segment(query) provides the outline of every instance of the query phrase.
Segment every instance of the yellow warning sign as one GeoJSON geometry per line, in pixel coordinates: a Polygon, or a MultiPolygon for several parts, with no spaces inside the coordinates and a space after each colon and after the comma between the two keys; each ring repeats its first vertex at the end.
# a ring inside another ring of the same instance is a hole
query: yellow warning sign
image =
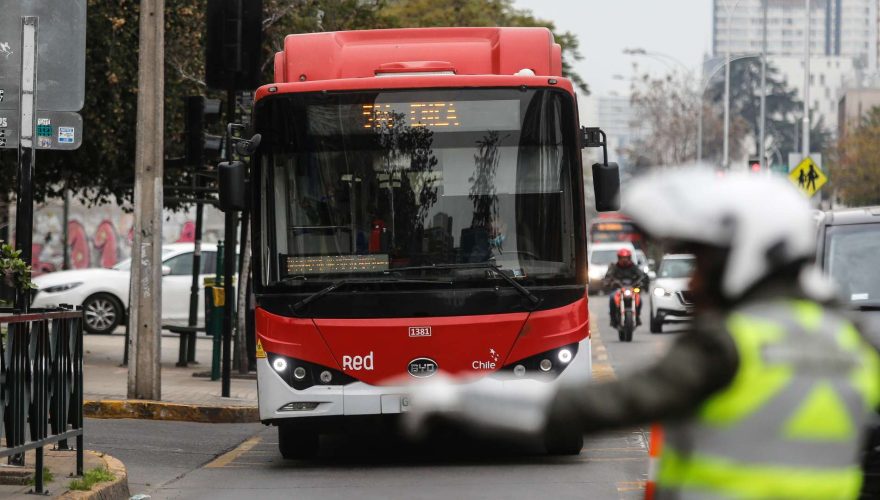
{"type": "Polygon", "coordinates": [[[797,167],[790,172],[789,179],[809,197],[812,197],[828,180],[825,174],[812,158],[806,157],[797,167]]]}
{"type": "Polygon", "coordinates": [[[256,345],[256,358],[266,358],[267,356],[265,350],[264,350],[260,340],[258,338],[256,345]]]}

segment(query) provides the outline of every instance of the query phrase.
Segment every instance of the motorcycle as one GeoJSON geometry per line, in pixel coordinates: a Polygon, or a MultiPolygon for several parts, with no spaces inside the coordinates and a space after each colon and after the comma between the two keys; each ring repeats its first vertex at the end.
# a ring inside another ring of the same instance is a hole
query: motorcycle
{"type": "Polygon", "coordinates": [[[637,321],[637,314],[641,299],[640,294],[641,292],[640,283],[635,283],[623,282],[615,280],[614,285],[617,289],[613,299],[618,311],[618,334],[620,342],[631,342],[637,321]]]}

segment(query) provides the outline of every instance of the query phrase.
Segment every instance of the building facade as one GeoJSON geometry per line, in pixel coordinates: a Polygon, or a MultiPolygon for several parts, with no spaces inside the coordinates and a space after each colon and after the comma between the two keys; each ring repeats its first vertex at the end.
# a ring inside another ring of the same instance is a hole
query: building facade
{"type": "MultiPolygon", "coordinates": [[[[764,1],[768,2],[767,34],[768,54],[778,56],[803,56],[806,24],[805,0],[714,0],[713,17],[713,52],[717,57],[729,52],[735,55],[760,53],[762,47],[763,9],[764,1]]],[[[878,8],[880,0],[811,0],[811,53],[816,56],[838,56],[854,59],[857,65],[871,72],[877,67],[878,45],[878,8]]]]}

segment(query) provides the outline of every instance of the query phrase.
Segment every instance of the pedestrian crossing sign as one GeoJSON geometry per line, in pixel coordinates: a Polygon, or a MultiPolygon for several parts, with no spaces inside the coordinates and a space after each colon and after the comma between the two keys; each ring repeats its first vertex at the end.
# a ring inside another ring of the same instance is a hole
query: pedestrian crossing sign
{"type": "Polygon", "coordinates": [[[266,358],[267,356],[265,351],[263,348],[261,341],[258,339],[256,343],[256,358],[266,358]]]}
{"type": "Polygon", "coordinates": [[[798,166],[789,173],[789,179],[809,197],[811,197],[822,188],[828,179],[817,163],[811,157],[807,157],[797,165],[798,166]]]}

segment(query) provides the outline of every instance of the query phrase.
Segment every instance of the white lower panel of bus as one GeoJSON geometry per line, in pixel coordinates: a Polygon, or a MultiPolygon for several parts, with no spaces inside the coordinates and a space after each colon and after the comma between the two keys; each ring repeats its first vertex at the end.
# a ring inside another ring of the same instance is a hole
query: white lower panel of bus
{"type": "MultiPolygon", "coordinates": [[[[396,414],[406,410],[408,403],[406,386],[376,386],[358,382],[342,386],[314,386],[304,390],[295,390],[284,382],[271,367],[266,358],[257,359],[258,389],[260,416],[261,420],[304,417],[354,415],[396,414]],[[291,403],[295,405],[301,403],[316,403],[312,409],[282,409],[291,403]]],[[[580,342],[577,353],[570,364],[557,379],[550,382],[539,382],[529,379],[500,380],[490,377],[485,377],[472,383],[497,385],[500,390],[516,390],[524,385],[536,383],[573,384],[588,381],[591,376],[591,344],[589,338],[580,342]]]]}

